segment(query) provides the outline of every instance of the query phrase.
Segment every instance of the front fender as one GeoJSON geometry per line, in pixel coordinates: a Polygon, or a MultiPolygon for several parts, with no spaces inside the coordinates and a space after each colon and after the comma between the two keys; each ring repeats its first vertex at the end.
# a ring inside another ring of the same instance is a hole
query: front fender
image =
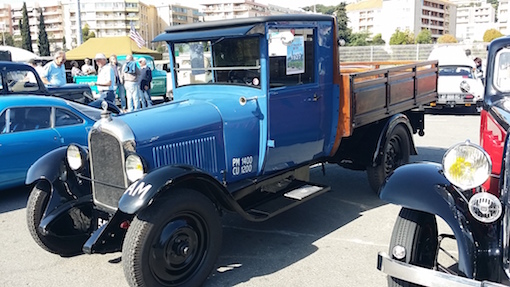
{"type": "Polygon", "coordinates": [[[55,182],[58,178],[60,173],[60,166],[61,162],[65,159],[67,147],[61,147],[47,153],[41,157],[35,162],[31,165],[27,172],[25,183],[29,185],[40,179],[46,179],[51,183],[55,182]]]}
{"type": "Polygon", "coordinates": [[[118,204],[119,210],[127,214],[134,214],[138,212],[142,209],[148,206],[153,199],[165,191],[171,186],[177,185],[186,181],[191,185],[199,181],[206,184],[209,188],[206,190],[197,190],[206,194],[206,196],[215,198],[219,200],[223,199],[227,200],[228,192],[216,179],[200,170],[191,166],[179,165],[177,166],[167,166],[156,169],[148,174],[143,178],[135,182],[129,186],[121,197],[118,204]],[[207,191],[214,191],[211,193],[207,191]]]}
{"type": "Polygon", "coordinates": [[[456,238],[459,251],[459,260],[458,269],[469,278],[473,278],[474,272],[475,252],[474,239],[468,221],[463,213],[455,203],[462,200],[456,192],[451,192],[450,183],[443,175],[441,165],[434,163],[414,163],[397,168],[388,178],[381,188],[380,196],[382,200],[408,208],[434,214],[442,218],[451,228],[456,238]]]}

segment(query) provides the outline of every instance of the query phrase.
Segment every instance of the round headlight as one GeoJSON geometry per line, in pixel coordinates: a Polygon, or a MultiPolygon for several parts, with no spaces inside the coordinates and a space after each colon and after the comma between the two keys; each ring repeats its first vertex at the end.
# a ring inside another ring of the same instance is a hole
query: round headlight
{"type": "Polygon", "coordinates": [[[446,152],[443,158],[443,168],[445,176],[451,183],[464,190],[470,189],[478,186],[484,183],[488,178],[490,174],[492,166],[489,155],[479,146],[467,141],[463,143],[455,145],[446,152]]]}
{"type": "Polygon", "coordinates": [[[66,155],[69,166],[72,170],[77,170],[81,168],[83,163],[82,157],[80,151],[80,150],[77,146],[73,145],[69,145],[67,149],[67,155],[66,155]]]}
{"type": "Polygon", "coordinates": [[[143,164],[141,159],[138,155],[130,154],[126,159],[126,172],[128,179],[132,182],[134,182],[143,177],[144,171],[143,164]]]}

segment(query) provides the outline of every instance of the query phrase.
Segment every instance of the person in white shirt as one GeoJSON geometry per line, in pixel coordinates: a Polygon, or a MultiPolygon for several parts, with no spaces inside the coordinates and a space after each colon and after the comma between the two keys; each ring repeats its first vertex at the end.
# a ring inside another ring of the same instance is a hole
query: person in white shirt
{"type": "Polygon", "coordinates": [[[115,86],[116,82],[115,78],[115,74],[111,66],[107,64],[107,59],[105,55],[101,53],[97,53],[95,57],[96,64],[98,65],[98,71],[97,82],[92,84],[95,84],[100,94],[100,99],[105,99],[111,102],[111,103],[115,103],[115,86]]]}
{"type": "Polygon", "coordinates": [[[89,58],[85,58],[84,60],[84,64],[81,68],[82,72],[86,75],[95,75],[96,73],[96,71],[93,65],[91,65],[91,60],[89,58]]]}

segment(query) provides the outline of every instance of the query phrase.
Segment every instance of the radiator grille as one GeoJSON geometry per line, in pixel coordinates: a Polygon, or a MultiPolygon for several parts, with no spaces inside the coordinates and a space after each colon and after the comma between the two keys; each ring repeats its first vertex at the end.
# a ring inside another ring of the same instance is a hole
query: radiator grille
{"type": "Polygon", "coordinates": [[[95,203],[114,209],[118,208],[118,202],[125,189],[117,188],[109,185],[127,187],[127,181],[124,172],[124,152],[118,140],[113,136],[104,132],[93,132],[90,136],[90,140],[89,144],[91,161],[93,184],[93,193],[95,203]]]}
{"type": "Polygon", "coordinates": [[[173,164],[188,164],[197,167],[210,173],[214,173],[218,172],[217,159],[217,153],[215,147],[215,136],[203,138],[165,145],[154,147],[153,152],[154,166],[157,167],[173,164]]]}

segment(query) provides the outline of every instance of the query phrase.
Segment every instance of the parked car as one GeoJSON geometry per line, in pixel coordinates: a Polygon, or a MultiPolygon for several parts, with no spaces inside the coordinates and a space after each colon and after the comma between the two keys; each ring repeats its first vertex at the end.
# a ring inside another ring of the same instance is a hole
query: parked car
{"type": "Polygon", "coordinates": [[[484,87],[481,78],[476,73],[476,65],[473,60],[466,56],[465,52],[458,47],[447,46],[434,49],[429,56],[429,60],[438,60],[439,67],[438,82],[438,100],[430,105],[433,107],[440,108],[452,108],[461,107],[476,108],[480,110],[483,103],[483,99],[484,87]]]}
{"type": "Polygon", "coordinates": [[[388,275],[388,286],[510,286],[510,111],[510,36],[494,39],[488,47],[484,102],[480,117],[480,146],[469,142],[462,143],[451,148],[444,155],[442,165],[435,163],[413,163],[397,168],[387,179],[381,189],[380,196],[384,201],[402,206],[395,223],[389,247],[389,253],[379,252],[377,268],[388,275]],[[442,219],[449,228],[441,228],[438,218],[442,219]]]}
{"type": "MultiPolygon", "coordinates": [[[[30,95],[53,96],[83,104],[89,105],[97,108],[101,108],[102,100],[96,100],[93,96],[91,88],[86,84],[67,84],[60,86],[44,85],[35,69],[27,64],[7,61],[8,62],[0,62],[0,74],[1,78],[0,85],[0,96],[11,95],[30,95]]],[[[113,113],[117,114],[120,113],[120,109],[112,103],[109,103],[108,109],[113,113]]]]}
{"type": "Polygon", "coordinates": [[[23,185],[29,167],[41,156],[58,147],[67,145],[71,143],[79,143],[87,146],[88,133],[95,121],[100,118],[101,110],[55,97],[27,96],[15,96],[10,97],[0,97],[0,158],[2,163],[0,167],[0,190],[23,185]]]}

